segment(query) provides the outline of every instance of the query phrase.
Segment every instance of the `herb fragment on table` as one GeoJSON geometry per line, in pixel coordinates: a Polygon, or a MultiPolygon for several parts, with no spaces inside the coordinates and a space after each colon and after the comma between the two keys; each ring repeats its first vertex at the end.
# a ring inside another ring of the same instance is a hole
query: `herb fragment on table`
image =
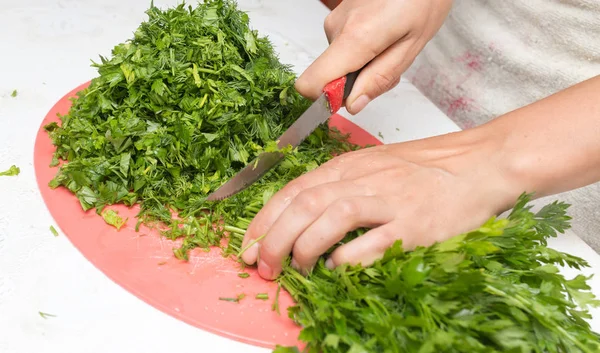
{"type": "Polygon", "coordinates": [[[273,302],[271,308],[271,310],[276,312],[279,315],[281,315],[280,311],[279,300],[281,288],[282,287],[281,283],[279,283],[277,289],[274,301],[273,302]]]}
{"type": "Polygon", "coordinates": [[[17,97],[18,93],[16,89],[12,91],[11,96],[11,97],[15,98],[13,97],[17,97]]]}
{"type": "Polygon", "coordinates": [[[255,299],[262,300],[268,300],[269,298],[269,297],[268,293],[260,293],[255,296],[255,299]]]}
{"type": "Polygon", "coordinates": [[[20,174],[20,168],[14,165],[12,165],[8,170],[1,172],[0,171],[0,176],[16,176],[20,174]]]}
{"type": "Polygon", "coordinates": [[[55,317],[57,316],[52,314],[46,313],[40,311],[38,312],[40,316],[44,319],[46,319],[51,317],[55,317]]]}
{"type": "Polygon", "coordinates": [[[49,228],[52,234],[56,237],[60,236],[59,235],[58,231],[57,231],[53,225],[52,224],[49,228]]]}
{"type": "Polygon", "coordinates": [[[236,297],[235,298],[225,297],[219,297],[219,300],[224,301],[236,303],[238,303],[246,296],[243,292],[242,294],[240,294],[236,297]]]}
{"type": "Polygon", "coordinates": [[[104,210],[101,214],[105,222],[119,230],[126,224],[127,220],[128,219],[124,219],[118,215],[118,211],[112,210],[113,209],[104,210]]]}
{"type": "Polygon", "coordinates": [[[250,277],[250,274],[245,272],[241,273],[238,273],[238,277],[245,279],[246,278],[250,277]]]}

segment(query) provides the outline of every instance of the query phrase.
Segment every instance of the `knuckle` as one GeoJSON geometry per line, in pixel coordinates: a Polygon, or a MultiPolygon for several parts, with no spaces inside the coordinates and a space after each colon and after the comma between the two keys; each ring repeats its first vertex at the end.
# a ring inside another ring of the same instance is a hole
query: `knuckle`
{"type": "MultiPolygon", "coordinates": [[[[435,220],[430,217],[421,217],[419,222],[415,222],[409,229],[410,235],[414,238],[422,238],[430,235],[434,235],[436,232],[435,220]]],[[[413,212],[413,214],[417,214],[418,212],[413,212]]]]}
{"type": "Polygon", "coordinates": [[[298,207],[309,212],[318,209],[321,202],[322,198],[318,190],[314,189],[310,189],[300,192],[296,197],[295,202],[298,207]]]}
{"type": "Polygon", "coordinates": [[[360,213],[360,205],[355,201],[351,199],[343,199],[335,202],[332,207],[332,213],[335,215],[333,216],[342,219],[353,219],[357,217],[360,213]]]}
{"type": "Polygon", "coordinates": [[[365,19],[364,14],[354,12],[349,14],[339,36],[343,36],[352,43],[356,43],[362,50],[370,50],[374,43],[373,38],[374,28],[374,24],[371,20],[365,19]]]}
{"type": "Polygon", "coordinates": [[[358,30],[360,33],[360,30],[368,28],[372,22],[370,17],[362,11],[358,11],[354,10],[349,12],[346,16],[345,27],[346,27],[358,30]]]}
{"type": "Polygon", "coordinates": [[[290,182],[280,191],[284,200],[287,200],[293,198],[301,193],[303,189],[301,184],[298,180],[294,180],[290,182]]]}
{"type": "MultiPolygon", "coordinates": [[[[340,155],[342,156],[337,156],[323,164],[323,165],[320,167],[329,169],[333,171],[338,171],[343,167],[344,167],[347,160],[346,155],[340,155]]],[[[344,173],[339,173],[342,174],[344,173]]]]}
{"type": "Polygon", "coordinates": [[[342,34],[346,40],[352,43],[355,43],[357,48],[359,47],[363,50],[367,51],[371,55],[376,54],[372,48],[371,49],[373,42],[371,37],[369,28],[365,25],[361,25],[355,28],[349,27],[344,27],[342,34]]]}
{"type": "Polygon", "coordinates": [[[259,253],[260,259],[270,264],[278,263],[278,259],[283,258],[284,255],[280,248],[276,247],[267,240],[269,239],[265,239],[261,245],[260,244],[259,253]]]}
{"type": "Polygon", "coordinates": [[[334,16],[335,16],[333,12],[330,12],[326,17],[323,25],[326,35],[330,36],[333,35],[336,30],[336,24],[337,22],[334,16]]]}
{"type": "Polygon", "coordinates": [[[400,82],[400,77],[389,73],[375,73],[373,79],[373,83],[376,88],[378,92],[386,92],[393,88],[400,82]]]}
{"type": "Polygon", "coordinates": [[[400,239],[399,233],[396,230],[388,228],[380,231],[379,236],[376,242],[377,251],[384,252],[390,247],[398,240],[400,239]]]}
{"type": "Polygon", "coordinates": [[[310,248],[305,245],[303,245],[300,243],[296,243],[293,248],[292,254],[297,264],[298,263],[301,267],[311,262],[311,261],[314,256],[310,250],[310,248]]]}
{"type": "Polygon", "coordinates": [[[340,248],[335,252],[330,257],[334,264],[344,264],[348,263],[354,265],[353,260],[348,256],[344,248],[340,248]]]}

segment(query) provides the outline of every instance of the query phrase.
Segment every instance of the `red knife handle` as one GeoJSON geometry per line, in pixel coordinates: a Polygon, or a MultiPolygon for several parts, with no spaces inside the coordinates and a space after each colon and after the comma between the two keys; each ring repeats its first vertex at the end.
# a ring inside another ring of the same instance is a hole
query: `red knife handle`
{"type": "Polygon", "coordinates": [[[329,102],[330,109],[332,114],[336,113],[341,107],[344,99],[345,99],[349,96],[351,92],[355,82],[361,70],[350,73],[344,76],[333,81],[326,85],[323,91],[327,98],[329,102]]]}

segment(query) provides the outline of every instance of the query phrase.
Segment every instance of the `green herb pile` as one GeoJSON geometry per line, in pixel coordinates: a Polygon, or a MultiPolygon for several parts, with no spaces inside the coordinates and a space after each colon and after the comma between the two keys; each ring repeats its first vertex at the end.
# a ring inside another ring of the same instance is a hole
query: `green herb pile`
{"type": "MultiPolygon", "coordinates": [[[[52,165],[60,167],[50,187],[66,187],[77,196],[84,210],[94,209],[110,224],[120,229],[124,222],[114,211],[102,209],[111,204],[140,205],[139,223],[157,227],[166,237],[183,239],[182,247],[174,250],[176,256],[185,260],[190,249],[221,245],[225,256],[240,254],[241,240],[251,220],[273,194],[290,181],[339,154],[358,148],[348,143],[345,136],[322,125],[294,151],[287,151],[283,162],[253,186],[223,202],[207,203],[205,197],[237,172],[263,150],[274,149],[277,137],[311,104],[293,89],[295,74],[279,61],[269,41],[249,28],[249,17],[228,0],[209,0],[194,7],[179,6],[164,10],[152,6],[147,12],[149,18],[137,30],[132,39],[115,47],[111,56],[94,65],[100,74],[74,99],[69,113],[45,127],[56,147],[52,165]],[[227,236],[227,245],[220,243],[227,236]]],[[[565,203],[552,203],[536,214],[530,212],[525,194],[507,220],[492,219],[478,230],[430,247],[403,253],[400,242],[387,252],[385,258],[368,268],[342,266],[330,272],[321,261],[306,278],[287,265],[278,281],[295,299],[298,305],[290,309],[290,316],[304,327],[300,336],[310,352],[486,352],[535,353],[597,352],[599,338],[586,323],[586,305],[597,304],[582,275],[568,281],[557,273],[555,265],[586,266],[584,260],[546,248],[546,239],[568,227],[565,203]]],[[[236,303],[246,297],[241,292],[224,299],[236,303]]],[[[277,352],[295,352],[296,348],[277,347],[277,352]]],[[[361,230],[349,234],[345,241],[361,235],[361,230]]],[[[268,300],[263,293],[254,300],[268,300]]],[[[277,311],[277,295],[273,307],[277,311]]]]}
{"type": "MultiPolygon", "coordinates": [[[[186,258],[188,249],[219,244],[222,234],[210,227],[214,220],[231,215],[231,208],[238,208],[240,196],[218,204],[206,204],[206,196],[231,177],[260,152],[276,148],[276,140],[311,103],[294,90],[295,75],[289,67],[280,63],[269,41],[250,29],[248,16],[229,1],[209,1],[194,8],[182,5],[163,11],[153,6],[146,12],[150,18],[137,29],[132,39],[115,47],[110,58],[101,57],[101,63],[95,65],[100,73],[87,88],[78,93],[68,114],[60,117],[62,124],[51,123],[45,127],[57,148],[51,165],[58,165],[60,160],[66,161],[50,184],[53,188],[63,186],[75,193],[85,211],[94,208],[100,213],[105,206],[118,203],[129,205],[141,203],[140,221],[148,223],[157,221],[168,225],[163,234],[171,238],[186,236],[184,246],[176,252],[177,257],[186,258]],[[171,210],[177,211],[181,219],[173,220],[171,210]]],[[[330,159],[333,152],[348,150],[350,145],[330,134],[326,125],[318,129],[274,171],[247,193],[254,195],[259,192],[273,193],[275,188],[330,159]]],[[[110,213],[108,223],[118,223],[110,213]]]]}

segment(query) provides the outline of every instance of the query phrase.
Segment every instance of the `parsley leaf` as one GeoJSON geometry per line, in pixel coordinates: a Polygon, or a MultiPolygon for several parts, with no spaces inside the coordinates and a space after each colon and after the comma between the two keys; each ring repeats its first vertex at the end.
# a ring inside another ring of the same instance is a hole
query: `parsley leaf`
{"type": "Polygon", "coordinates": [[[124,220],[123,218],[119,216],[117,211],[111,210],[107,210],[103,212],[102,211],[102,216],[105,222],[110,225],[114,226],[118,230],[120,230],[122,226],[126,223],[127,219],[124,220]]]}
{"type": "Polygon", "coordinates": [[[38,312],[41,318],[46,319],[51,317],[55,317],[57,316],[52,314],[41,312],[42,311],[38,312]]]}
{"type": "Polygon", "coordinates": [[[224,301],[236,303],[238,303],[246,296],[243,292],[242,294],[240,294],[234,298],[224,297],[220,297],[219,300],[224,301]]]}
{"type": "Polygon", "coordinates": [[[20,174],[20,168],[14,165],[12,165],[8,170],[1,172],[0,171],[0,176],[16,176],[20,174]]]}

